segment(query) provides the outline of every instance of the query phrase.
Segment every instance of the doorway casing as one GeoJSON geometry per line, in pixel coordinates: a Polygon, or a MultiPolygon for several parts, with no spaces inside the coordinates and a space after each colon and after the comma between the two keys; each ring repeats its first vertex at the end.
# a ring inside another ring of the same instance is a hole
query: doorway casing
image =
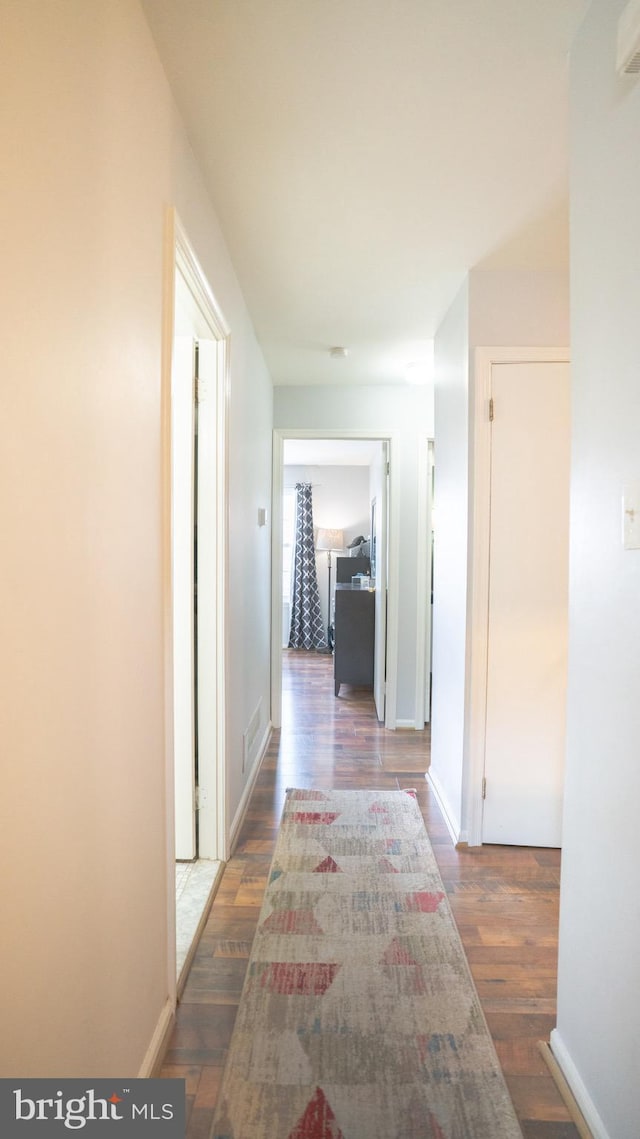
{"type": "Polygon", "coordinates": [[[483,786],[487,719],[487,670],[488,664],[491,491],[491,425],[489,409],[491,390],[492,368],[494,364],[570,363],[570,353],[568,347],[477,347],[474,356],[473,418],[473,477],[470,607],[468,734],[468,756],[463,783],[463,801],[468,803],[468,824],[466,828],[469,846],[482,845],[483,786]]]}
{"type": "Polygon", "coordinates": [[[282,619],[282,510],[284,441],[288,439],[308,439],[369,440],[387,443],[389,459],[388,546],[387,615],[386,642],[386,682],[385,727],[396,729],[398,636],[398,587],[399,509],[397,480],[394,480],[394,468],[397,464],[399,437],[397,432],[381,433],[377,430],[357,429],[330,430],[331,429],[273,429],[272,567],[271,706],[271,720],[274,728],[281,727],[282,679],[281,639],[282,619]]]}
{"type": "Polygon", "coordinates": [[[433,500],[434,440],[426,435],[420,442],[418,454],[418,488],[419,494],[417,536],[417,567],[423,567],[422,576],[418,568],[417,603],[416,621],[418,633],[416,651],[416,664],[415,727],[420,729],[431,720],[432,621],[432,552],[433,530],[433,500]]]}
{"type": "Polygon", "coordinates": [[[174,718],[173,709],[174,652],[173,647],[172,514],[172,418],[171,395],[173,354],[175,331],[175,290],[178,273],[186,285],[206,329],[211,365],[208,398],[214,430],[215,490],[210,512],[215,528],[209,565],[215,579],[208,583],[214,629],[209,639],[207,669],[207,701],[200,701],[206,720],[205,731],[209,745],[200,756],[200,783],[212,790],[199,805],[200,837],[198,857],[225,862],[228,854],[226,795],[226,709],[225,664],[227,656],[227,570],[228,524],[227,498],[228,468],[227,425],[229,349],[230,332],[175,209],[168,208],[165,222],[165,254],[162,389],[163,499],[163,525],[165,749],[168,948],[168,975],[169,991],[175,999],[176,987],[174,718]]]}

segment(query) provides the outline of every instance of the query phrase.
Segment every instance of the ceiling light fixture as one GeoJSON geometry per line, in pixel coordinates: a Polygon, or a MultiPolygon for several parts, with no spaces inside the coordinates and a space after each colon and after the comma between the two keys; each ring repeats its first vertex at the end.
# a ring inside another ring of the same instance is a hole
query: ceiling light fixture
{"type": "Polygon", "coordinates": [[[329,350],[330,356],[333,358],[340,358],[345,359],[348,355],[348,349],[343,346],[332,346],[329,350]]]}

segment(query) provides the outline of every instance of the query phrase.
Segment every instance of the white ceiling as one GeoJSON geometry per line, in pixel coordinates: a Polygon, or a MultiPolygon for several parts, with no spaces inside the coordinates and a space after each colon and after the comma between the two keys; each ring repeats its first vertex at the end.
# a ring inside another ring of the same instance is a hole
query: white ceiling
{"type": "Polygon", "coordinates": [[[433,335],[467,272],[472,267],[557,268],[567,264],[567,54],[588,0],[141,0],[212,197],[275,384],[404,382],[405,364],[428,355],[433,335]],[[348,346],[348,359],[330,359],[331,345],[348,346]]]}

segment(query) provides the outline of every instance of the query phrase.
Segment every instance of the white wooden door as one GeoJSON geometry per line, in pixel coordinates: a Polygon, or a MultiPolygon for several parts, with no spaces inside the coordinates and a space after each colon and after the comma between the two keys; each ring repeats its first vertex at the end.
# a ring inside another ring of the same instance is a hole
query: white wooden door
{"type": "Polygon", "coordinates": [[[378,720],[384,723],[385,717],[386,670],[386,621],[387,599],[387,545],[388,475],[387,471],[388,459],[388,443],[382,442],[380,448],[380,457],[377,462],[375,508],[375,519],[372,518],[372,531],[370,537],[372,556],[375,552],[375,621],[374,662],[374,699],[378,720]]]}
{"type": "Polygon", "coordinates": [[[190,860],[196,857],[194,670],[194,404],[195,342],[191,336],[180,336],[175,338],[172,373],[172,584],[173,618],[173,698],[175,809],[175,857],[179,860],[190,860]]]}
{"type": "Polygon", "coordinates": [[[492,367],[491,496],[485,779],[482,842],[540,846],[560,846],[564,771],[567,640],[570,423],[570,383],[568,363],[494,363],[492,367]]]}

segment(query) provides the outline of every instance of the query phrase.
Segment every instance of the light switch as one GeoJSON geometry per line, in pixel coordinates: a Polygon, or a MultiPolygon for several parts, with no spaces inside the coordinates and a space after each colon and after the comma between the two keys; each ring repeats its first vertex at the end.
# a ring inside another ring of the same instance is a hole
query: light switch
{"type": "Polygon", "coordinates": [[[623,545],[626,550],[635,549],[640,549],[640,483],[626,485],[623,489],[623,545]]]}
{"type": "Polygon", "coordinates": [[[258,525],[261,527],[266,525],[267,521],[267,512],[266,508],[258,508],[258,525]]]}

